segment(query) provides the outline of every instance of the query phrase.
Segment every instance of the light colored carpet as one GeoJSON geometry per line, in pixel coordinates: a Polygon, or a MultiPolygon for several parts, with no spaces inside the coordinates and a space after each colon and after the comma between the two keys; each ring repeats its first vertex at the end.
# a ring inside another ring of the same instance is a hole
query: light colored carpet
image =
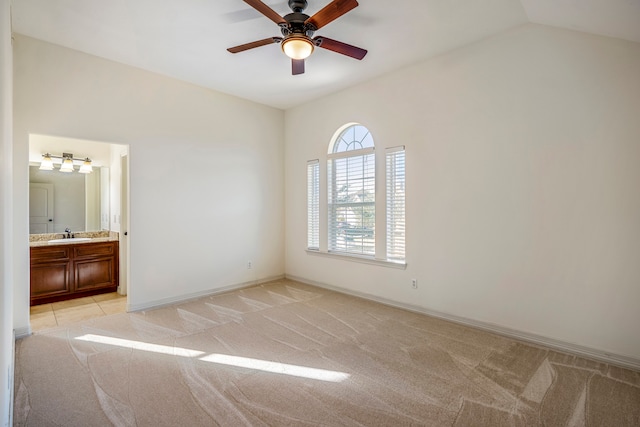
{"type": "Polygon", "coordinates": [[[16,356],[14,421],[17,426],[285,426],[392,426],[409,425],[442,426],[640,426],[640,373],[529,345],[467,327],[291,281],[283,280],[151,311],[113,315],[56,328],[17,341],[16,356]]]}

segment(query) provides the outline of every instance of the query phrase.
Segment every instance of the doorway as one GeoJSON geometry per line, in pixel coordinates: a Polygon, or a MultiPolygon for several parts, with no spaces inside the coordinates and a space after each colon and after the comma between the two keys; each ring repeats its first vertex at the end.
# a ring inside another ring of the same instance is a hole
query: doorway
{"type": "Polygon", "coordinates": [[[30,241],[43,236],[33,236],[61,232],[68,223],[78,224],[72,230],[78,233],[106,233],[112,238],[117,238],[120,244],[119,265],[119,283],[118,294],[121,306],[127,299],[129,262],[128,239],[123,238],[128,232],[129,204],[129,145],[79,139],[75,138],[29,134],[29,145],[30,191],[29,195],[30,207],[29,219],[30,241]],[[73,153],[73,158],[90,159],[93,167],[93,173],[84,175],[86,184],[79,191],[78,195],[69,195],[69,185],[59,185],[60,191],[55,188],[59,175],[83,177],[78,173],[79,165],[69,174],[61,173],[58,164],[54,164],[53,170],[41,171],[39,167],[44,154],[58,156],[63,153],[73,153]],[[74,207],[73,211],[84,210],[85,216],[92,215],[92,218],[71,219],[64,217],[65,211],[64,207],[80,198],[87,203],[74,207]],[[50,182],[31,182],[31,177],[37,177],[36,181],[52,181],[50,182]]]}

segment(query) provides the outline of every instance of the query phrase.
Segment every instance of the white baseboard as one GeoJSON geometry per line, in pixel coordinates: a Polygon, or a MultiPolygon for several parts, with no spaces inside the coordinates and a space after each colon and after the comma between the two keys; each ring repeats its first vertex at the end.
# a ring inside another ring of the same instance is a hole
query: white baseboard
{"type": "MultiPolygon", "coordinates": [[[[6,426],[13,426],[13,404],[15,400],[15,392],[14,394],[15,386],[16,358],[16,332],[14,329],[13,334],[13,338],[11,341],[11,360],[9,364],[9,379],[9,410],[8,417],[0,421],[0,422],[5,421],[7,422],[6,426]]],[[[2,404],[4,405],[4,401],[2,404]]]]}
{"type": "Polygon", "coordinates": [[[14,340],[17,339],[23,338],[28,336],[32,333],[30,325],[26,327],[18,328],[14,329],[14,340]]]}
{"type": "Polygon", "coordinates": [[[249,287],[268,282],[285,278],[284,274],[275,276],[268,277],[257,280],[224,286],[220,288],[212,289],[179,296],[150,301],[138,304],[127,304],[126,312],[133,312],[154,309],[185,302],[199,298],[218,294],[249,287]]]}
{"type": "Polygon", "coordinates": [[[506,337],[550,348],[582,357],[595,360],[617,366],[640,371],[640,359],[614,354],[599,350],[538,335],[520,331],[489,323],[478,321],[409,304],[406,304],[369,294],[350,290],[304,278],[286,274],[286,278],[296,281],[380,303],[386,305],[419,313],[490,332],[506,337]]]}
{"type": "Polygon", "coordinates": [[[16,334],[14,329],[13,333],[12,348],[12,355],[11,364],[9,370],[9,417],[9,421],[8,425],[11,426],[13,425],[13,412],[15,396],[14,390],[15,388],[15,350],[16,334]]]}

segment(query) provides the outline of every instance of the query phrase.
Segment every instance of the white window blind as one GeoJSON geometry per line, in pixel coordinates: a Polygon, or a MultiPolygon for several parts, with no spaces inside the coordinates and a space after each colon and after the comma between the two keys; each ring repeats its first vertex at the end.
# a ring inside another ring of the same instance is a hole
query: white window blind
{"type": "Polygon", "coordinates": [[[320,168],[318,159],[307,162],[307,245],[308,249],[319,250],[319,190],[320,180],[319,176],[320,168]]]}
{"type": "Polygon", "coordinates": [[[386,258],[391,261],[405,261],[405,153],[404,146],[392,148],[386,150],[386,250],[387,251],[386,258]]]}
{"type": "Polygon", "coordinates": [[[375,256],[375,155],[372,148],[350,152],[341,152],[330,156],[328,163],[328,232],[328,245],[330,251],[342,252],[370,256],[375,256]]]}

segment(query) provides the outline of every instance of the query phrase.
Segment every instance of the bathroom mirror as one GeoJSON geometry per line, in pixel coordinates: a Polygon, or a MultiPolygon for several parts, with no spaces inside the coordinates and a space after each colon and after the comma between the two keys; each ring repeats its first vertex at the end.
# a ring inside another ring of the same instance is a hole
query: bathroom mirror
{"type": "Polygon", "coordinates": [[[57,170],[50,171],[40,170],[38,165],[30,164],[29,169],[29,201],[30,218],[29,222],[30,234],[61,233],[68,227],[72,232],[109,230],[110,201],[109,188],[109,167],[94,167],[93,172],[88,174],[70,173],[62,173],[57,170]]]}

